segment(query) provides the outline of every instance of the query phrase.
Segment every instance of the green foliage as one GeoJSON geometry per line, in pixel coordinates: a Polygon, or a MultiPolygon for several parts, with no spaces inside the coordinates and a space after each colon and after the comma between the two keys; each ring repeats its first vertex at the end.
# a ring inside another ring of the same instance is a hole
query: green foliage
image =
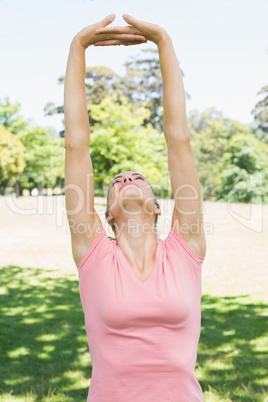
{"type": "Polygon", "coordinates": [[[256,95],[260,95],[264,94],[262,100],[258,101],[251,113],[254,115],[254,119],[257,124],[258,129],[262,130],[265,140],[266,144],[268,141],[268,85],[264,85],[261,89],[256,95]]]}
{"type": "Polygon", "coordinates": [[[109,93],[113,93],[113,88],[112,90],[113,83],[117,80],[119,76],[112,70],[106,67],[101,66],[99,67],[87,67],[85,75],[85,83],[87,100],[89,104],[99,104],[109,93]]]}
{"type": "Polygon", "coordinates": [[[25,120],[19,113],[21,107],[19,103],[12,104],[8,98],[0,102],[0,122],[2,123],[1,134],[0,157],[1,163],[0,174],[1,179],[0,186],[6,187],[7,183],[10,185],[15,184],[17,195],[21,195],[23,189],[31,190],[37,186],[41,192],[44,187],[49,187],[54,188],[56,185],[63,186],[64,182],[64,139],[59,138],[55,130],[51,128],[44,128],[32,124],[30,120],[25,120]],[[5,174],[1,173],[5,165],[5,174]],[[10,181],[11,177],[15,180],[10,181]]]}
{"type": "MultiPolygon", "coordinates": [[[[171,195],[167,167],[167,154],[162,129],[163,108],[162,97],[162,79],[157,49],[149,48],[125,62],[126,74],[121,77],[107,67],[90,67],[86,69],[85,83],[89,117],[92,132],[90,146],[95,175],[96,191],[101,195],[105,192],[113,176],[124,170],[136,170],[144,174],[157,188],[155,192],[163,195],[171,195]]],[[[224,117],[221,112],[212,107],[200,114],[195,110],[190,113],[188,123],[191,141],[201,184],[204,199],[217,200],[229,200],[249,203],[258,192],[258,200],[267,200],[267,164],[263,161],[267,155],[267,147],[261,147],[258,138],[263,142],[267,141],[266,130],[266,98],[257,106],[265,109],[255,115],[264,123],[258,129],[224,117]]],[[[63,107],[54,108],[55,113],[63,113],[63,107]]],[[[267,92],[267,87],[264,87],[260,93],[267,92]]],[[[59,79],[60,84],[64,82],[64,76],[59,79]]]]}
{"type": "Polygon", "coordinates": [[[90,105],[92,116],[96,122],[92,129],[90,144],[90,152],[93,163],[94,174],[96,189],[107,191],[112,178],[120,172],[128,170],[137,171],[144,175],[154,188],[156,195],[169,190],[167,163],[167,153],[165,141],[163,134],[156,130],[148,123],[145,128],[142,126],[144,119],[148,117],[149,112],[145,107],[135,108],[123,97],[118,102],[118,96],[114,95],[113,97],[108,96],[98,105],[90,105]]]}
{"type": "Polygon", "coordinates": [[[220,186],[220,182],[221,160],[227,148],[228,141],[232,134],[229,123],[217,117],[217,119],[205,119],[205,122],[200,127],[199,131],[194,131],[193,126],[190,132],[192,136],[196,139],[192,141],[192,146],[196,161],[200,182],[203,188],[203,195],[204,199],[215,199],[220,186]]]}
{"type": "Polygon", "coordinates": [[[237,134],[230,139],[227,150],[222,159],[222,172],[220,190],[218,193],[218,198],[227,201],[228,199],[234,202],[251,202],[254,197],[258,202],[262,201],[262,194],[264,191],[264,199],[267,194],[267,188],[268,182],[267,171],[268,165],[267,161],[268,153],[268,146],[262,143],[251,134],[237,134]]]}
{"type": "Polygon", "coordinates": [[[268,181],[267,172],[267,157],[268,149],[267,145],[258,140],[254,135],[252,128],[236,121],[225,118],[214,110],[210,109],[199,116],[194,112],[190,117],[189,122],[190,132],[194,154],[196,158],[199,176],[202,187],[204,199],[221,200],[233,202],[246,202],[267,200],[268,181]]]}
{"type": "Polygon", "coordinates": [[[268,146],[268,133],[263,130],[262,129],[258,127],[256,128],[257,127],[252,127],[252,132],[254,136],[262,142],[267,144],[268,146]]]}
{"type": "Polygon", "coordinates": [[[23,153],[25,148],[21,141],[14,135],[7,130],[4,126],[0,126],[0,189],[3,190],[11,179],[13,177],[18,173],[22,173],[25,167],[25,161],[23,157],[23,153]]]}
{"type": "MultiPolygon", "coordinates": [[[[91,133],[90,150],[94,170],[96,195],[105,195],[113,177],[123,171],[130,170],[137,171],[144,175],[152,185],[157,196],[171,196],[171,191],[168,173],[166,145],[162,131],[162,85],[159,62],[155,49],[147,49],[143,55],[138,55],[125,64],[127,72],[122,78],[107,67],[91,67],[86,69],[85,84],[91,133]]],[[[201,113],[195,110],[190,112],[188,122],[190,136],[204,199],[221,200],[232,202],[268,202],[268,153],[267,136],[264,129],[242,124],[238,122],[224,117],[221,112],[212,107],[201,113]]],[[[13,104],[6,98],[0,105],[0,123],[11,133],[16,135],[24,145],[23,158],[26,164],[24,172],[18,177],[17,184],[24,188],[64,186],[64,158],[63,139],[58,137],[52,130],[34,126],[19,115],[20,104],[13,104]]],[[[63,106],[57,107],[49,102],[46,107],[46,114],[63,113],[63,106]]],[[[2,162],[6,157],[2,147],[0,154],[2,162]]],[[[1,172],[3,188],[7,176],[1,172]]],[[[64,83],[64,75],[58,81],[64,83]]]]}
{"type": "MultiPolygon", "coordinates": [[[[125,63],[126,71],[124,75],[120,76],[110,69],[103,66],[86,67],[85,80],[86,97],[88,106],[90,126],[92,126],[96,123],[91,113],[91,109],[90,105],[98,104],[108,95],[112,96],[116,94],[119,102],[125,98],[136,107],[141,107],[145,101],[150,113],[143,121],[143,127],[150,123],[155,128],[162,131],[163,125],[162,121],[163,117],[162,80],[158,52],[156,48],[147,48],[137,55],[131,58],[125,63]]],[[[44,110],[46,115],[51,115],[60,113],[64,113],[64,105],[56,106],[52,102],[48,102],[44,110]]],[[[58,80],[59,84],[63,84],[65,77],[61,76],[58,80]]]]}
{"type": "Polygon", "coordinates": [[[162,131],[163,127],[162,121],[163,117],[163,87],[158,52],[156,48],[147,48],[137,55],[128,59],[130,60],[125,63],[126,73],[118,82],[121,89],[121,93],[132,103],[137,107],[141,106],[145,101],[150,112],[149,118],[144,120],[144,125],[150,122],[154,128],[156,128],[162,131]]]}
{"type": "Polygon", "coordinates": [[[55,134],[49,129],[36,126],[29,126],[25,129],[20,131],[18,136],[24,145],[25,146],[24,157],[26,165],[23,175],[18,177],[18,182],[22,188],[31,190],[37,186],[40,190],[44,187],[49,187],[54,188],[58,181],[63,180],[64,176],[64,140],[60,138],[55,137],[55,134]]]}
{"type": "Polygon", "coordinates": [[[18,134],[20,130],[24,129],[25,128],[29,125],[30,121],[26,121],[19,113],[21,106],[19,102],[12,104],[7,96],[4,100],[0,101],[0,125],[2,125],[3,126],[13,134],[18,134]]]}

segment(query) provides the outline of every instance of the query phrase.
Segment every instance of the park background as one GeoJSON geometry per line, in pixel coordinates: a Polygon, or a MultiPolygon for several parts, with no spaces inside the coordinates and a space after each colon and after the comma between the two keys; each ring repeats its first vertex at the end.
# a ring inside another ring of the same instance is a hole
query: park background
{"type": "MultiPolygon", "coordinates": [[[[214,0],[110,2],[103,0],[56,1],[2,1],[0,5],[1,22],[0,33],[1,72],[0,77],[0,301],[0,401],[82,401],[86,399],[91,373],[90,361],[79,293],[77,271],[71,255],[71,244],[64,203],[64,149],[63,84],[70,42],[78,31],[113,12],[118,16],[113,24],[123,24],[122,13],[161,25],[170,33],[183,74],[186,93],[188,126],[204,198],[204,219],[208,250],[203,268],[202,323],[196,368],[196,375],[202,387],[206,401],[268,401],[267,381],[267,322],[268,155],[268,82],[267,1],[214,0]]],[[[162,131],[161,79],[156,48],[151,42],[137,47],[89,48],[86,54],[87,71],[85,79],[89,116],[92,129],[90,149],[95,175],[96,208],[103,220],[108,186],[112,178],[122,170],[136,170],[144,174],[152,185],[162,209],[159,237],[164,238],[169,228],[173,204],[168,176],[166,148],[162,131]]]]}

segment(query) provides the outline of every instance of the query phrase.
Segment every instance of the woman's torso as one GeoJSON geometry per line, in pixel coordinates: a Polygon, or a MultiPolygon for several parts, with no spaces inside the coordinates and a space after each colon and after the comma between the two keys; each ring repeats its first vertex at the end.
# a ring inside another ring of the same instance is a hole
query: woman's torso
{"type": "Polygon", "coordinates": [[[152,272],[144,283],[132,270],[117,243],[109,240],[104,231],[100,233],[78,265],[79,275],[80,296],[84,312],[86,329],[93,368],[88,400],[97,402],[110,400],[116,402],[136,401],[145,402],[149,400],[159,401],[203,401],[202,390],[194,374],[200,330],[201,316],[200,310],[201,288],[201,269],[204,258],[198,256],[172,227],[165,240],[158,240],[155,263],[152,272]]]}

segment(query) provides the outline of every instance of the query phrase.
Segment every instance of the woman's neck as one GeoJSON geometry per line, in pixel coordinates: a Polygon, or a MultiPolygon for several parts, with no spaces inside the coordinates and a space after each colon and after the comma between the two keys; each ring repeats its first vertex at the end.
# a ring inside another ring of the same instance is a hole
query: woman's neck
{"type": "Polygon", "coordinates": [[[155,255],[157,247],[157,239],[154,221],[153,223],[145,222],[140,222],[135,219],[129,219],[125,224],[121,223],[116,229],[117,236],[116,237],[116,241],[125,256],[132,266],[138,268],[141,272],[146,266],[150,266],[155,260],[155,255]]]}

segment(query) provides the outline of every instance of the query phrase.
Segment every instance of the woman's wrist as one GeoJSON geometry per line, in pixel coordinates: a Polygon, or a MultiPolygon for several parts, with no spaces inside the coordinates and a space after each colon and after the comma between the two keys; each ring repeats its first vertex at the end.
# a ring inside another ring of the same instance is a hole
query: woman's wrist
{"type": "Polygon", "coordinates": [[[92,42],[91,44],[87,37],[87,42],[85,46],[85,40],[82,39],[79,35],[75,35],[72,40],[71,45],[74,47],[79,48],[84,51],[90,46],[94,44],[92,42]]]}
{"type": "Polygon", "coordinates": [[[156,44],[159,47],[164,46],[169,43],[173,43],[172,42],[170,35],[164,30],[163,30],[156,44]]]}
{"type": "Polygon", "coordinates": [[[73,48],[78,48],[82,50],[85,50],[84,46],[82,45],[80,40],[79,38],[75,36],[72,40],[71,43],[70,47],[73,48]]]}

